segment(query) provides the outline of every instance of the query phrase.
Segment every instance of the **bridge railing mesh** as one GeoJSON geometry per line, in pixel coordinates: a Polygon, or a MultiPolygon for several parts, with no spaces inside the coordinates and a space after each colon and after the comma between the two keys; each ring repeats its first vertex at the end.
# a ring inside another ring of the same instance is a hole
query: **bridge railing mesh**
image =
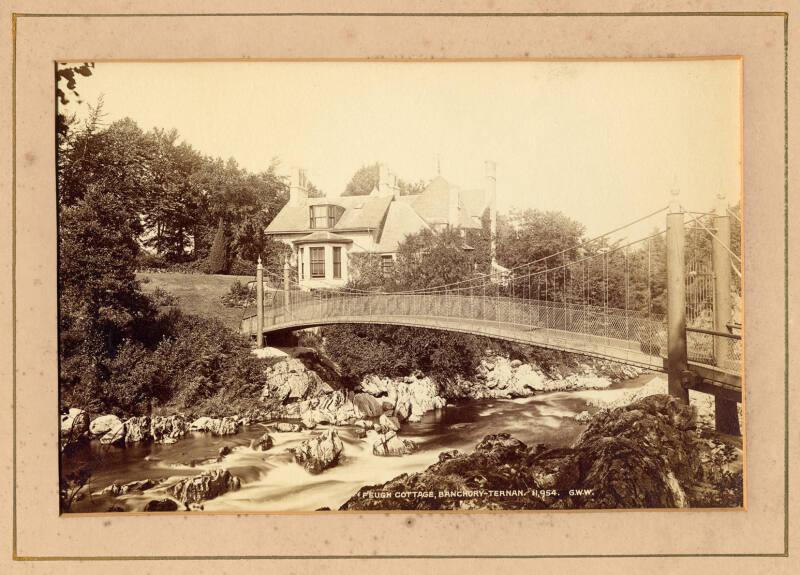
{"type": "MultiPolygon", "coordinates": [[[[618,350],[611,356],[649,365],[659,365],[666,352],[666,333],[664,317],[642,312],[585,305],[506,297],[487,297],[456,294],[361,294],[328,296],[298,290],[289,292],[288,305],[283,305],[283,298],[275,298],[276,305],[265,308],[264,328],[268,331],[292,327],[365,321],[386,322],[464,331],[495,337],[505,337],[534,344],[560,342],[556,347],[598,350],[602,348],[618,350]]],[[[256,333],[256,317],[248,316],[242,322],[243,332],[256,333]]]]}

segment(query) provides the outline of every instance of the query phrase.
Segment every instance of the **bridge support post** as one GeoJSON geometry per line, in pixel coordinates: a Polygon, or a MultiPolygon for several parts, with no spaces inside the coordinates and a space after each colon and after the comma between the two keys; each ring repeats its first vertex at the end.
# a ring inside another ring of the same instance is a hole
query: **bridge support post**
{"type": "Polygon", "coordinates": [[[677,195],[674,191],[667,218],[666,242],[667,270],[667,332],[668,354],[667,363],[669,394],[688,404],[688,391],[682,383],[688,367],[686,332],[685,233],[684,214],[677,201],[677,195]]]}
{"type": "MultiPolygon", "coordinates": [[[[714,276],[714,330],[721,332],[725,332],[731,317],[731,274],[729,257],[730,241],[730,219],[727,213],[727,202],[721,193],[717,198],[716,213],[714,220],[715,238],[712,242],[712,257],[714,276]]],[[[738,418],[737,402],[728,400],[715,396],[715,418],[716,428],[718,432],[737,436],[741,434],[738,418]]],[[[728,354],[728,346],[730,342],[724,337],[714,337],[714,356],[716,365],[721,367],[728,354]]]]}
{"type": "Polygon", "coordinates": [[[290,267],[288,258],[284,257],[283,273],[284,305],[285,310],[285,314],[287,321],[290,317],[291,313],[290,290],[290,267]]]}
{"type": "Polygon", "coordinates": [[[264,300],[263,277],[263,266],[259,255],[257,266],[256,277],[256,316],[257,320],[256,339],[256,344],[258,348],[264,348],[264,300]]]}

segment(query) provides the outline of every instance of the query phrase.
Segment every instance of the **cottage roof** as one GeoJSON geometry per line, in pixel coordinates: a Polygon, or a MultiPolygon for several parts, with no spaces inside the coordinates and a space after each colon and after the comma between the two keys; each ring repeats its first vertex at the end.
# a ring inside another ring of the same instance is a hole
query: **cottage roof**
{"type": "Polygon", "coordinates": [[[295,232],[309,230],[309,207],[315,205],[335,205],[344,208],[344,212],[332,230],[355,230],[378,229],[383,221],[392,198],[376,196],[346,196],[344,197],[327,197],[302,199],[294,205],[286,204],[266,228],[266,233],[295,232]]]}
{"type": "Polygon", "coordinates": [[[485,195],[485,191],[482,189],[473,189],[469,190],[461,190],[460,195],[460,199],[467,212],[473,219],[475,221],[480,224],[481,219],[485,210],[488,206],[485,195]]]}
{"type": "MultiPolygon", "coordinates": [[[[438,176],[418,195],[408,197],[413,199],[409,200],[415,211],[430,224],[443,223],[449,223],[449,210],[450,194],[456,192],[461,193],[458,187],[453,185],[442,177],[438,176]]],[[[463,228],[479,228],[480,224],[475,221],[462,199],[459,199],[459,220],[458,225],[463,228]]]]}
{"type": "Polygon", "coordinates": [[[420,230],[429,228],[428,224],[419,215],[409,204],[403,201],[396,201],[391,203],[387,215],[378,243],[376,251],[384,253],[392,253],[397,252],[398,245],[409,235],[419,232],[420,230]]]}

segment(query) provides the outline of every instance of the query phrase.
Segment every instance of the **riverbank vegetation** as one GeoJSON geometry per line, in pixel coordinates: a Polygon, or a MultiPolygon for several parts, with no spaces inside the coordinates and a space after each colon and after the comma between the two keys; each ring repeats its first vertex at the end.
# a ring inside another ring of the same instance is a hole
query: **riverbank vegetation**
{"type": "MultiPolygon", "coordinates": [[[[223,238],[225,259],[214,263],[218,271],[231,271],[239,261],[254,262],[259,256],[277,268],[277,254],[263,234],[263,228],[286,199],[286,185],[276,174],[274,161],[263,173],[251,174],[233,162],[206,157],[178,139],[177,133],[155,129],[144,133],[130,118],[104,125],[101,101],[83,124],[59,114],[57,179],[59,207],[59,251],[58,255],[60,391],[61,409],[77,406],[92,412],[137,415],[162,410],[215,415],[237,410],[237,402],[257,401],[263,381],[263,362],[251,355],[249,341],[217,320],[184,314],[173,307],[177,299],[161,286],[149,285],[146,291],[136,274],[141,267],[183,266],[211,271],[213,244],[223,238]]],[[[81,67],[77,74],[88,75],[92,69],[81,67]]]]}

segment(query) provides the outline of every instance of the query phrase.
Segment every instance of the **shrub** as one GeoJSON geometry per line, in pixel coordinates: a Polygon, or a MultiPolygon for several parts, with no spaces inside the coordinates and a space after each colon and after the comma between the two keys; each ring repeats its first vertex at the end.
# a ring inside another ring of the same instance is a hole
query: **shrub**
{"type": "Polygon", "coordinates": [[[403,376],[418,370],[439,381],[446,381],[456,376],[469,377],[474,375],[487,341],[477,336],[426,329],[400,326],[384,326],[361,324],[330,326],[322,329],[326,354],[335,358],[341,369],[343,378],[354,384],[368,374],[387,376],[403,376]]]}
{"type": "Polygon", "coordinates": [[[222,303],[227,307],[246,307],[255,303],[255,290],[237,280],[231,285],[228,293],[221,296],[222,303]]]}
{"type": "Polygon", "coordinates": [[[154,305],[167,307],[168,306],[176,306],[178,302],[177,298],[173,294],[161,287],[157,287],[150,293],[150,297],[154,305]]]}
{"type": "Polygon", "coordinates": [[[93,360],[80,349],[62,361],[62,406],[82,406],[96,413],[112,413],[122,416],[150,414],[156,411],[160,412],[218,416],[231,415],[253,407],[262,392],[264,360],[252,356],[248,340],[217,321],[183,314],[172,309],[156,321],[138,326],[139,331],[152,333],[152,346],[135,339],[124,339],[112,357],[99,359],[101,366],[90,370],[93,360]]]}

